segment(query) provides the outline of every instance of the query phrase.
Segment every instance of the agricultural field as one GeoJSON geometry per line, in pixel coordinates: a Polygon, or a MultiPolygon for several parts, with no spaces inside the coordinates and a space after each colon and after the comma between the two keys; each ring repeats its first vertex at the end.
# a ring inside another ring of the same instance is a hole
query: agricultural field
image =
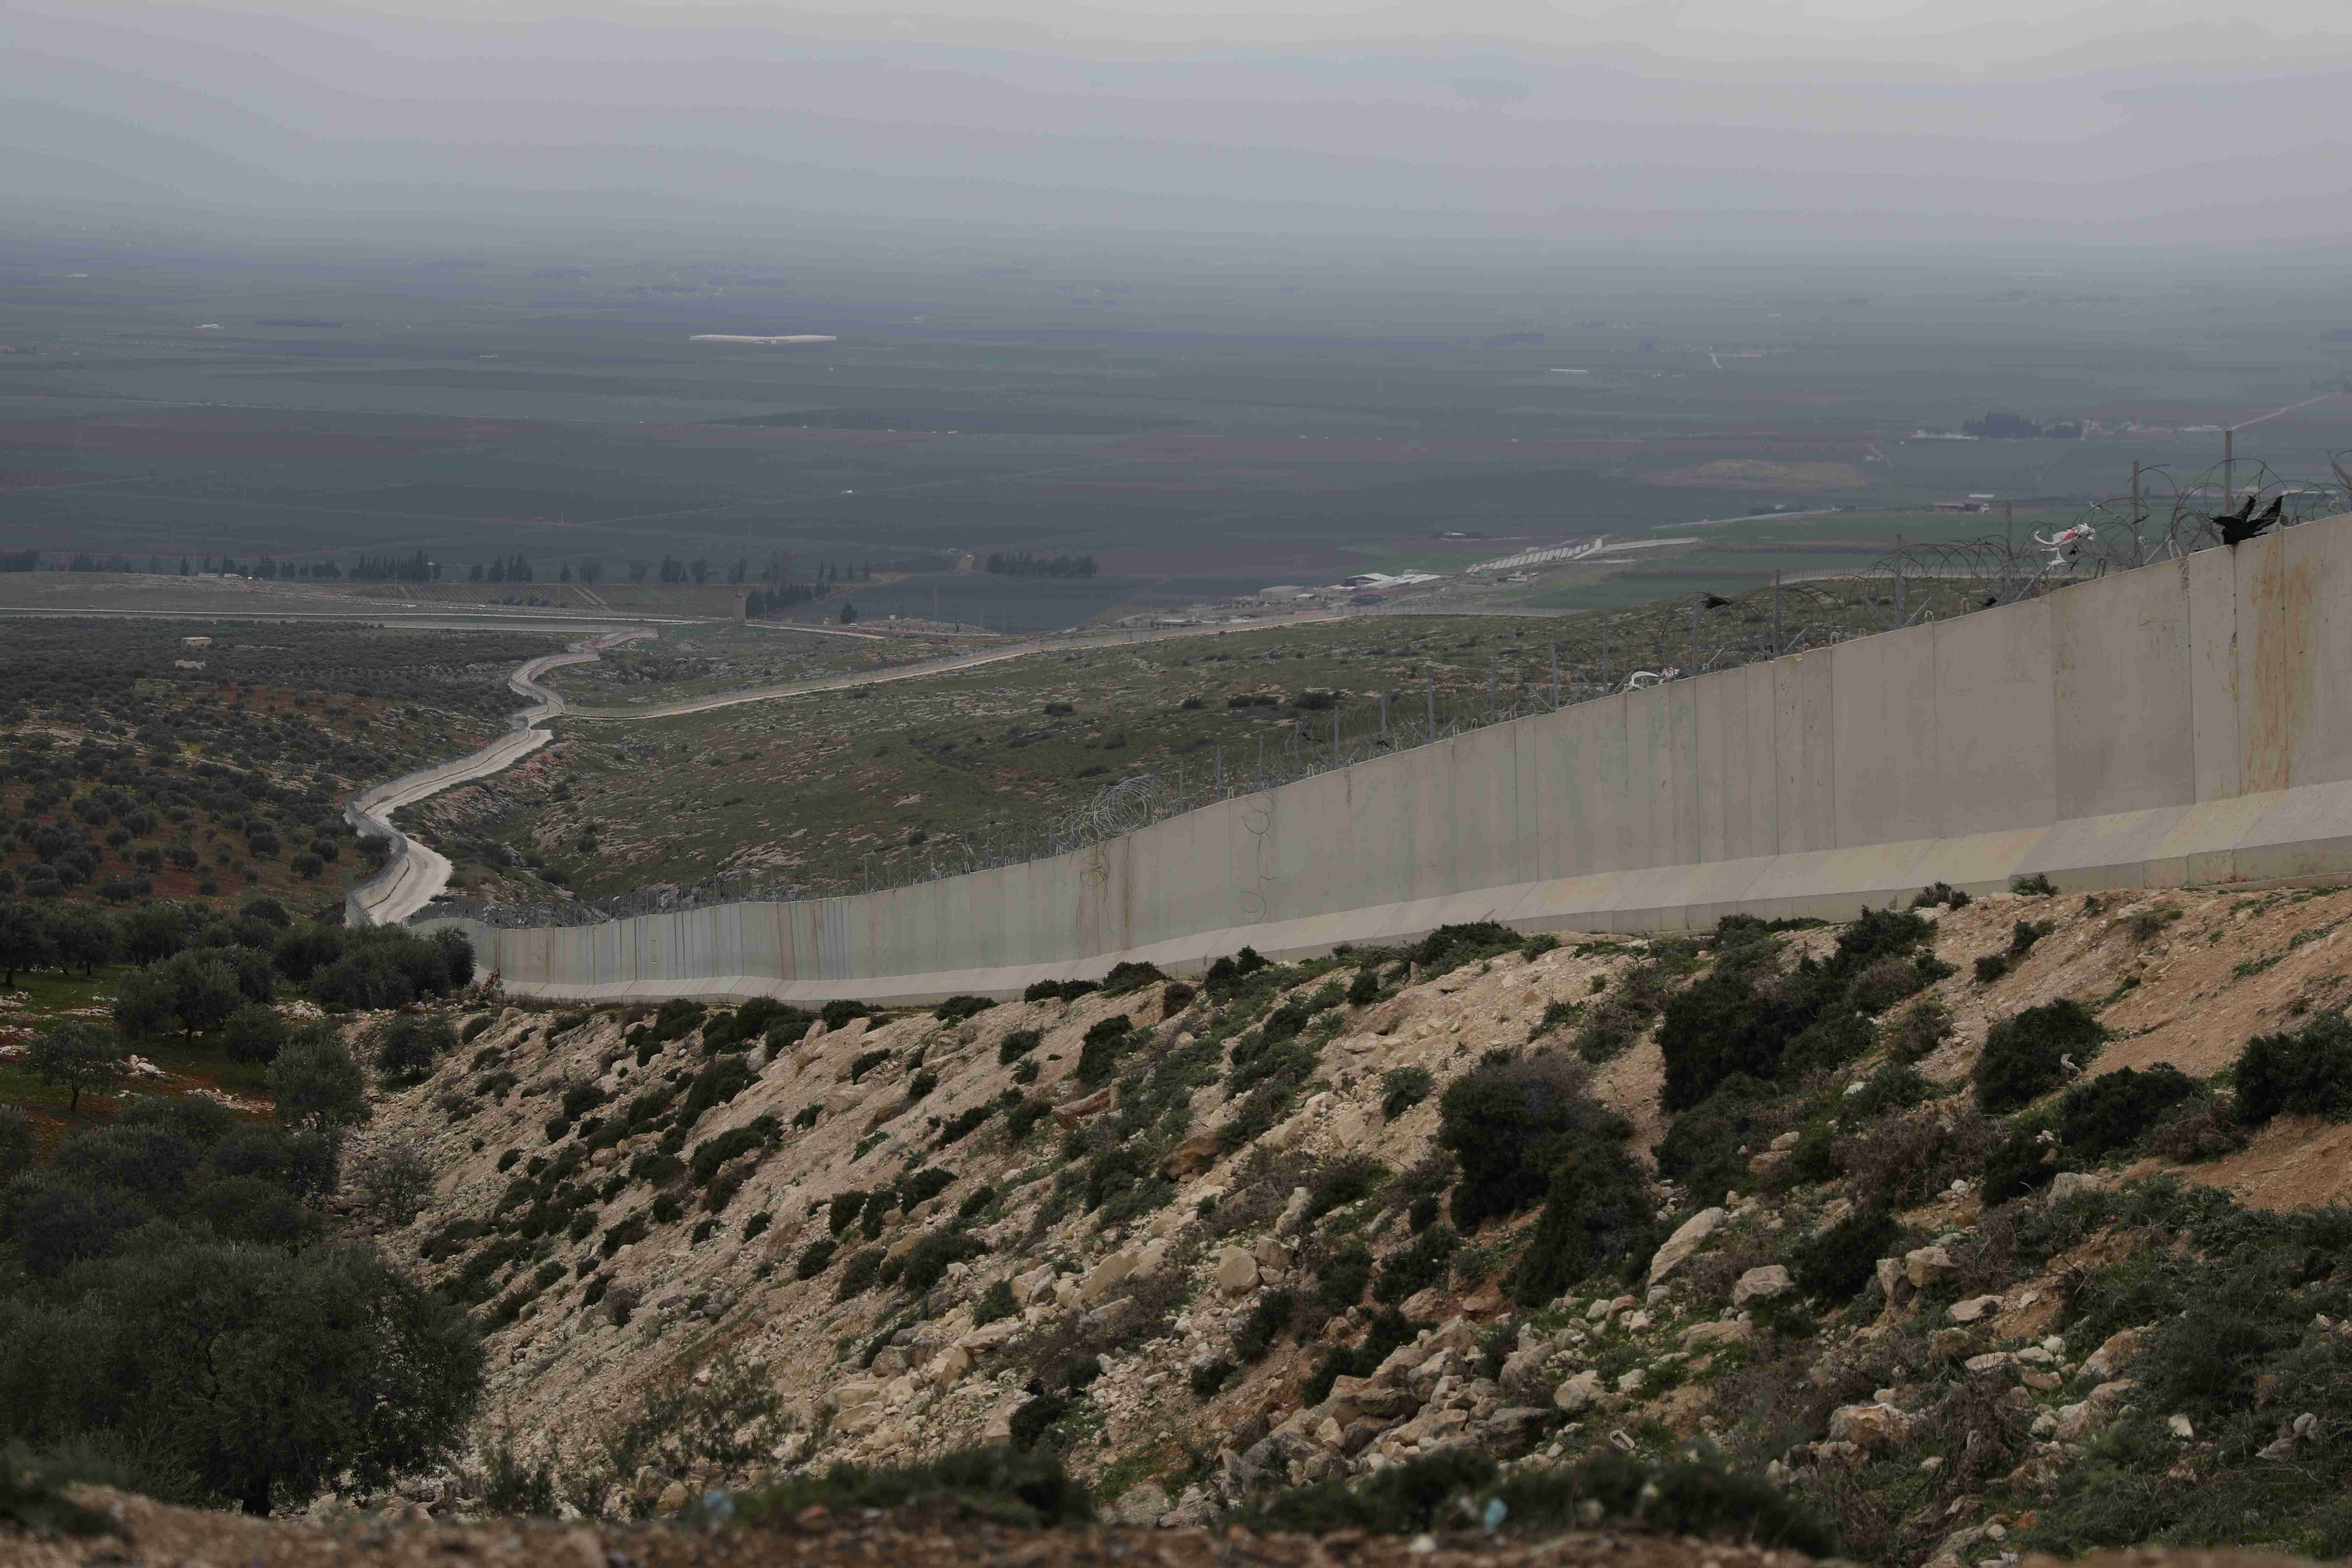
{"type": "Polygon", "coordinates": [[[563,691],[575,709],[593,710],[663,703],[751,687],[884,668],[948,656],[984,643],[984,639],[859,634],[772,624],[743,624],[664,628],[658,639],[617,647],[595,662],[565,667],[552,673],[548,683],[563,691]]]}
{"type": "MultiPolygon", "coordinates": [[[[559,721],[558,741],[514,770],[436,797],[413,816],[424,837],[457,862],[462,894],[501,903],[609,895],[725,876],[809,893],[841,892],[960,866],[961,853],[1010,844],[1120,781],[1148,773],[1189,796],[1328,759],[1336,721],[1343,753],[1366,756],[1382,746],[1381,694],[1390,694],[1388,743],[1412,743],[1415,725],[1474,724],[1550,702],[1556,651],[1563,700],[1599,693],[1604,652],[1612,678],[1688,659],[1689,599],[1623,611],[1548,617],[1379,616],[1040,654],[972,669],[635,722],[559,721]]],[[[1796,585],[1783,592],[1783,637],[1818,643],[1883,626],[1891,608],[1853,584],[1796,585]]],[[[1702,612],[1699,658],[1711,666],[1759,658],[1771,638],[1769,592],[1702,612]]],[[[1955,584],[1937,590],[1957,613],[1966,592],[1955,584]]]]}
{"type": "MultiPolygon", "coordinates": [[[[781,262],[594,254],[505,255],[461,268],[395,251],[287,258],[43,240],[0,246],[0,552],[35,550],[52,566],[79,552],[175,573],[181,556],[348,573],[359,556],[428,557],[441,580],[375,597],[655,613],[629,563],[703,562],[714,602],[733,563],[837,588],[798,617],[914,616],[1005,633],[1064,627],[1378,568],[1449,567],[1597,532],[1633,537],[1708,521],[1847,508],[1885,536],[1937,500],[1994,492],[2049,517],[2125,489],[2135,458],[2186,482],[2218,459],[2220,426],[2240,423],[2238,456],[2294,479],[2326,479],[2327,453],[2352,447],[2352,347],[2329,338],[2335,303],[2293,285],[2221,291],[2157,275],[2012,277],[2001,269],[1827,279],[1817,268],[1591,266],[1575,273],[1221,267],[1041,256],[1011,269],[813,254],[781,262]],[[1098,576],[1055,581],[959,569],[996,551],[1093,554],[1098,576]],[[1954,439],[1990,410],[2084,425],[2083,438],[1954,439]],[[832,341],[766,348],[691,339],[790,327],[832,341]],[[474,584],[472,571],[520,553],[528,582],[474,584]]],[[[1819,530],[1781,535],[1769,521],[1658,568],[1714,590],[1852,561],[1819,530]]],[[[1632,574],[1538,585],[1538,607],[1589,608],[1647,597],[1658,584],[1632,574]]],[[[728,605],[663,602],[663,610],[723,619],[728,605]]]]}
{"type": "Polygon", "coordinates": [[[46,620],[0,621],[0,666],[10,672],[0,711],[0,901],[129,907],[155,900],[228,903],[262,895],[298,908],[339,907],[341,888],[368,870],[367,857],[341,816],[341,800],[362,785],[455,755],[499,733],[517,702],[504,678],[517,663],[562,647],[562,639],[530,633],[391,631],[336,626],[46,620]]]}

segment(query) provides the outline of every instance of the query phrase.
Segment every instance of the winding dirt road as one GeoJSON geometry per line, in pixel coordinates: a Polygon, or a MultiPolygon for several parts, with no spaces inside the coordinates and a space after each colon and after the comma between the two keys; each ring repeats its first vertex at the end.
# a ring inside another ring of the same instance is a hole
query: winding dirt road
{"type": "Polygon", "coordinates": [[[604,648],[657,635],[647,628],[608,633],[558,654],[542,656],[521,664],[509,678],[509,688],[534,703],[510,716],[509,731],[466,756],[371,787],[347,804],[345,816],[362,837],[389,842],[392,855],[381,871],[346,894],[346,919],[355,924],[392,924],[405,920],[445,890],[452,866],[443,855],[408,837],[390,821],[394,812],[449,787],[500,771],[549,742],[552,732],[540,726],[567,710],[562,695],[539,682],[539,678],[560,667],[598,660],[604,648]]]}
{"type": "Polygon", "coordinates": [[[455,785],[500,772],[551,742],[552,733],[541,726],[559,716],[595,722],[647,721],[959,671],[1045,653],[1130,645],[1239,631],[1273,629],[1349,618],[1343,613],[1321,612],[1232,624],[1039,639],[872,671],[816,678],[630,710],[575,710],[537,679],[558,668],[597,660],[606,647],[658,635],[646,628],[608,633],[560,654],[542,656],[520,666],[509,677],[509,686],[535,703],[511,716],[509,731],[465,757],[371,787],[346,805],[346,817],[362,837],[390,843],[390,858],[381,871],[346,893],[346,920],[352,924],[395,924],[406,920],[445,891],[452,868],[444,856],[407,837],[391,822],[393,813],[455,785]]]}

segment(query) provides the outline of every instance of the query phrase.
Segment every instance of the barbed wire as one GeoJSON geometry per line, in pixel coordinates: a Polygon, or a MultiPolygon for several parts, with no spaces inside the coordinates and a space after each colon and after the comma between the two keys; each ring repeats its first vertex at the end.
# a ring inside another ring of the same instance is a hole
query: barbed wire
{"type": "Polygon", "coordinates": [[[1555,641],[1548,678],[1520,671],[1507,687],[1492,658],[1484,691],[1428,685],[1365,694],[1331,694],[1328,708],[1301,708],[1231,758],[1220,744],[1209,759],[1132,771],[1079,804],[1025,821],[996,821],[928,845],[923,865],[877,875],[870,854],[862,888],[816,890],[742,872],[603,898],[514,906],[438,899],[413,919],[465,917],[502,928],[578,926],[729,903],[800,901],[913,885],[1093,848],[1177,816],[1463,734],[1611,695],[1822,647],[1885,630],[2015,603],[2059,586],[2221,545],[2223,526],[2276,512],[2270,525],[2284,529],[2352,508],[2352,474],[2332,460],[2336,484],[2291,479],[2253,458],[2177,481],[2160,468],[2142,469],[2133,494],[2091,503],[2057,533],[1907,543],[1859,573],[1772,584],[1738,595],[1693,594],[1586,622],[1587,648],[1563,661],[1555,641]]]}

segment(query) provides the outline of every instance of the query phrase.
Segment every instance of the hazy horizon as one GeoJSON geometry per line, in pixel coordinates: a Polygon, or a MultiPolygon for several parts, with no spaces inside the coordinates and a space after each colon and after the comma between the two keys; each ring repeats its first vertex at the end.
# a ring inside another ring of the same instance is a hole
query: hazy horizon
{"type": "Polygon", "coordinates": [[[15,47],[0,58],[1,193],[28,219],[359,234],[407,225],[501,232],[829,237],[862,232],[1019,237],[1034,243],[1379,244],[1403,247],[1701,246],[2300,250],[2342,244],[2351,183],[2337,109],[2352,81],[2352,13],[2292,5],[1975,5],[1958,26],[1925,5],[1566,5],[1490,8],[1474,31],[1434,5],[1305,4],[1222,14],[1147,5],[942,5],[872,14],[819,7],[511,4],[357,7],[114,5],[101,12],[21,0],[2,7],[15,47]]]}

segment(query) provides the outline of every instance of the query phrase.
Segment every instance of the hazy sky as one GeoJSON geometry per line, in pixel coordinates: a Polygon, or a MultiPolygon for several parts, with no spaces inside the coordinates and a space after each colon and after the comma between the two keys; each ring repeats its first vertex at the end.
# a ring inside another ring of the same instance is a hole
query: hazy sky
{"type": "Polygon", "coordinates": [[[1270,4],[961,0],[777,5],[559,0],[409,0],[370,7],[237,0],[215,5],[0,0],[0,198],[49,209],[378,222],[441,214],[494,223],[584,219],[692,232],[806,233],[846,225],[974,234],[1276,240],[1878,241],[2018,245],[2342,244],[2352,228],[2352,5],[2302,0],[1276,0],[1270,4]]]}

